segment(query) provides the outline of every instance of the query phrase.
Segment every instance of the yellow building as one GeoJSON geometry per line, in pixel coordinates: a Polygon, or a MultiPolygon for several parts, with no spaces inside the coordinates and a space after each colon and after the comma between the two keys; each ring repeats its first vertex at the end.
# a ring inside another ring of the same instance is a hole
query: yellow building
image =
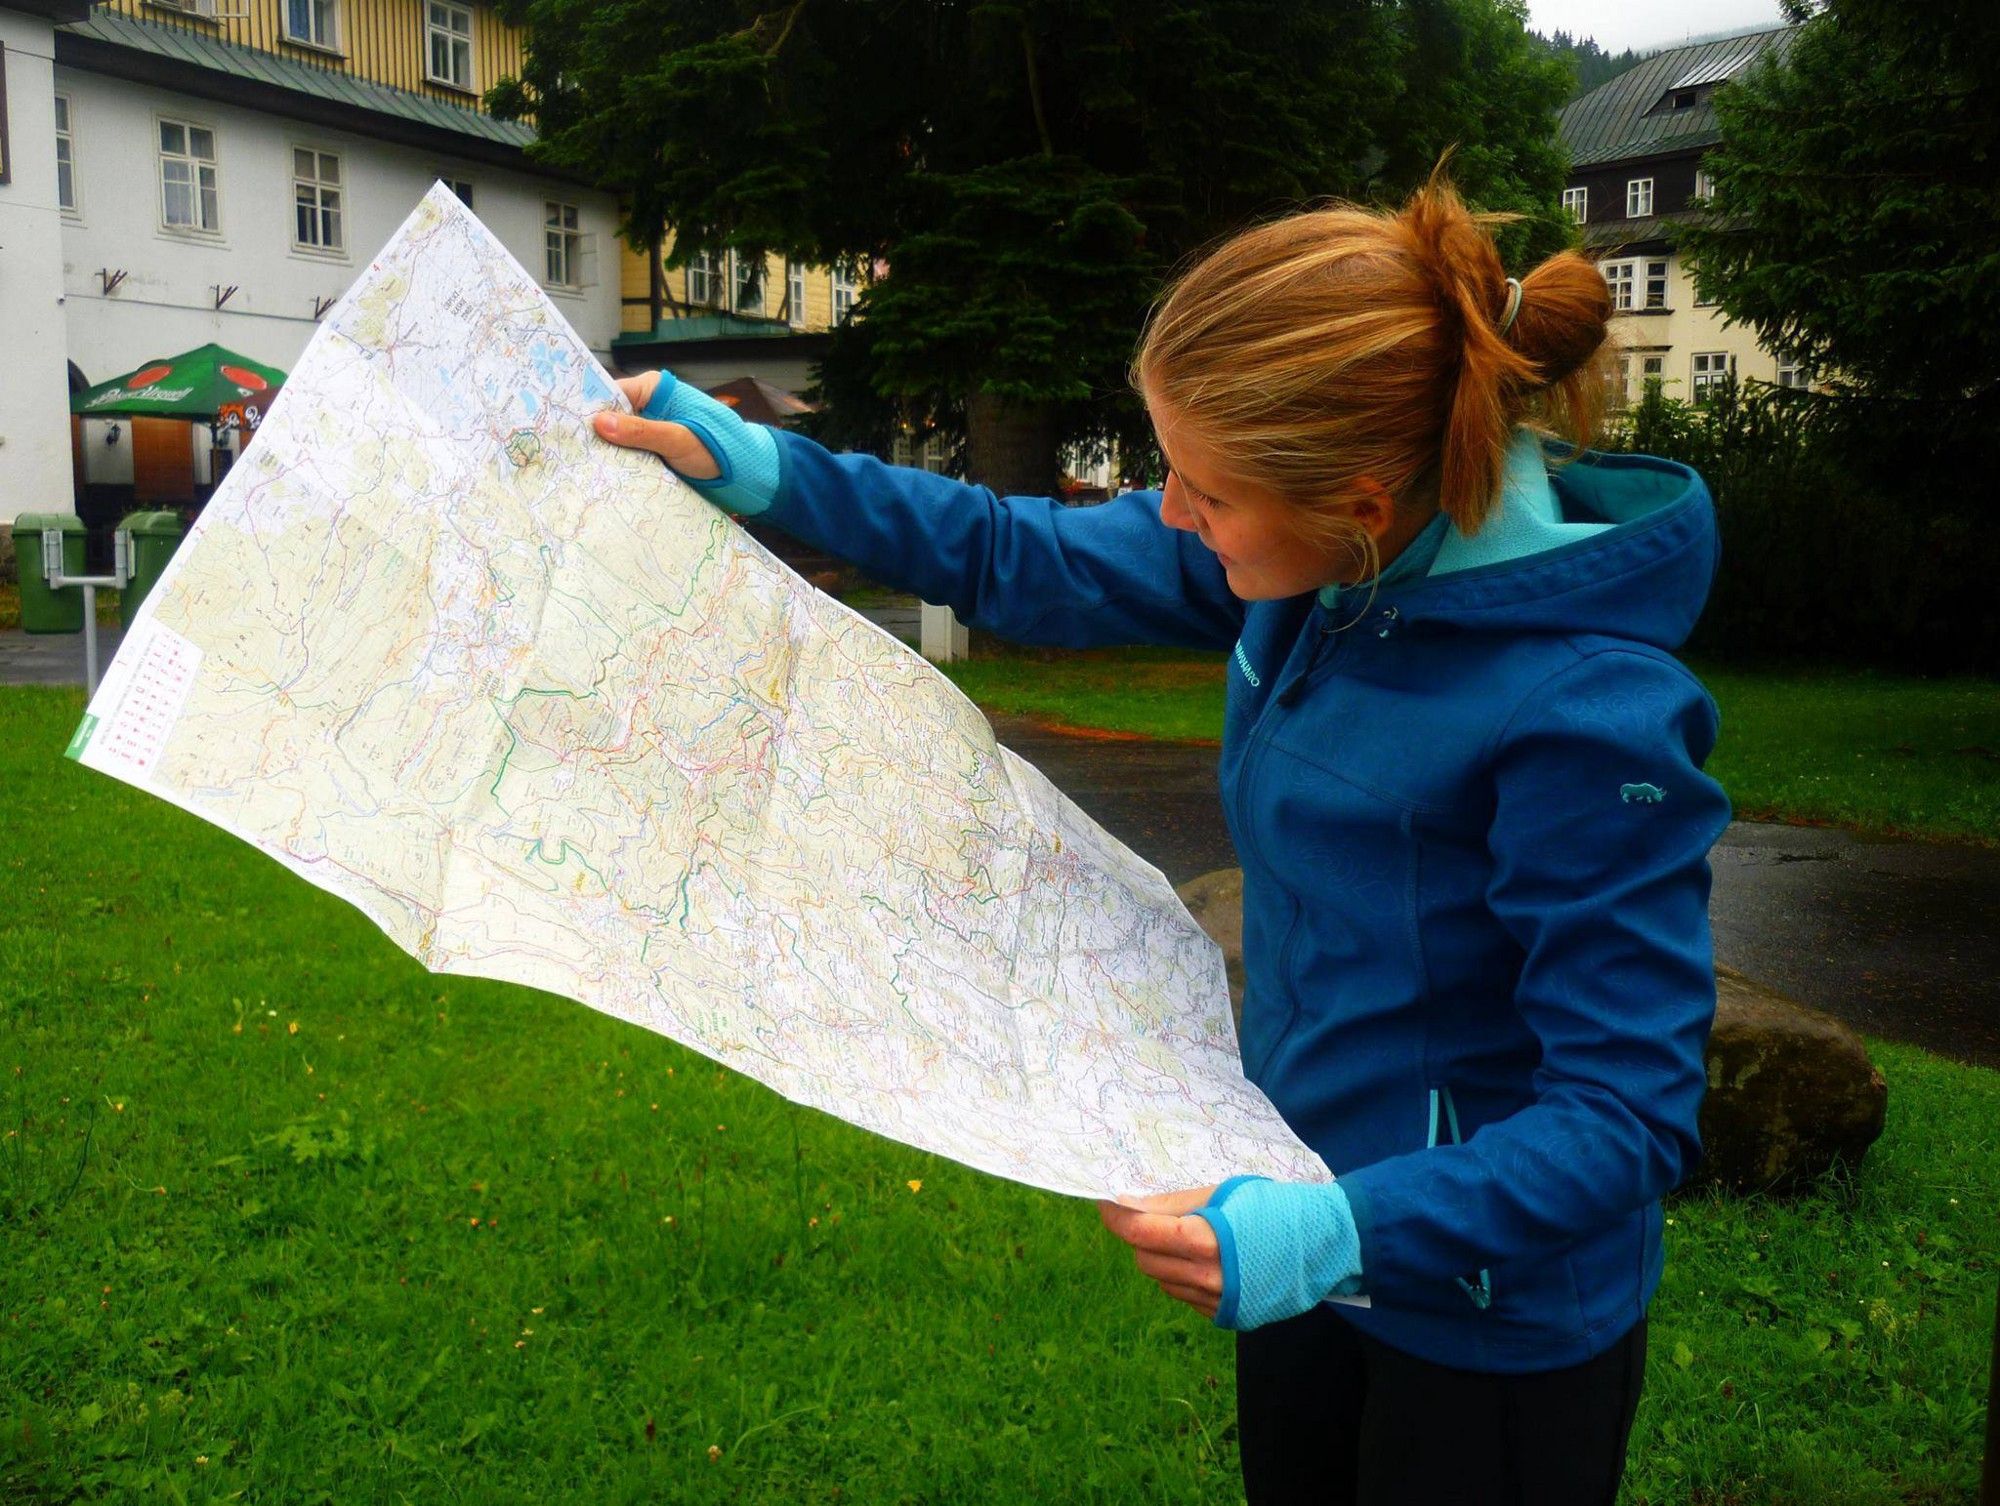
{"type": "Polygon", "coordinates": [[[698,385],[709,386],[741,376],[755,376],[798,394],[814,381],[812,367],[825,352],[830,331],[850,313],[863,283],[853,270],[818,266],[773,255],[753,259],[733,251],[695,256],[683,267],[667,268],[676,246],[669,234],[657,259],[626,245],[621,258],[621,331],[614,343],[615,359],[626,370],[666,367],[698,385]]]}

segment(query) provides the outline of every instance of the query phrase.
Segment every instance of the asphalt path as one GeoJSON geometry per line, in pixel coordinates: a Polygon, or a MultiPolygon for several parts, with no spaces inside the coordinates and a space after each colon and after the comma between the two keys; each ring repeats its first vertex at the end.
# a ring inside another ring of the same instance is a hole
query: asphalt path
{"type": "MultiPolygon", "coordinates": [[[[1950,1057],[2000,1069],[2000,850],[1861,835],[1833,829],[1738,821],[1729,828],[1713,854],[1714,884],[1711,906],[1718,960],[1801,1001],[1826,1010],[1868,1033],[1918,1044],[1950,1057]]],[[[1098,821],[1176,883],[1237,862],[1220,810],[1214,746],[1063,733],[1025,718],[995,718],[996,732],[1098,821]]],[[[80,684],[83,676],[82,636],[40,636],[0,632],[0,684],[80,684]]],[[[120,632],[100,629],[100,666],[110,663],[120,632]]]]}
{"type": "MultiPolygon", "coordinates": [[[[1866,1033],[1920,1045],[1951,1058],[2000,1069],[2000,850],[1862,835],[1835,829],[1737,821],[1731,825],[1713,853],[1711,913],[1718,960],[1796,1000],[1824,1009],[1866,1033]]],[[[1069,735],[1025,719],[1000,717],[993,720],[1000,739],[1035,765],[1095,819],[1177,883],[1237,862],[1221,814],[1213,746],[1069,735]]]]}

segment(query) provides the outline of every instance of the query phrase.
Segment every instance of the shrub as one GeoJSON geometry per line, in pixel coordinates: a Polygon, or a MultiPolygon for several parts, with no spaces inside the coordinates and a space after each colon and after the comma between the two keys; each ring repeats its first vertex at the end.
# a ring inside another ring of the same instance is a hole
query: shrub
{"type": "Polygon", "coordinates": [[[2000,580],[2000,545],[1976,512],[1984,495],[1978,446],[1915,430],[1887,407],[1836,401],[1756,383],[1741,387],[1731,383],[1700,407],[1668,397],[1654,383],[1606,447],[1680,460],[1703,475],[1715,500],[1722,541],[1722,566],[1689,650],[1712,658],[1829,657],[1940,672],[2000,670],[2000,615],[1991,604],[2000,580]]]}

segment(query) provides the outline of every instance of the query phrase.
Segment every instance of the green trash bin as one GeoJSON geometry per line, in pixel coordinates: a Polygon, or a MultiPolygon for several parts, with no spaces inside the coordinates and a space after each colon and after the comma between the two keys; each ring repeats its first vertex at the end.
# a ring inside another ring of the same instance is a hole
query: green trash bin
{"type": "Polygon", "coordinates": [[[62,534],[63,573],[67,576],[85,575],[85,524],[73,514],[23,513],[13,524],[14,549],[17,556],[22,626],[31,634],[81,633],[84,625],[83,591],[76,586],[53,592],[47,585],[43,565],[43,533],[52,532],[62,534]]]}
{"type": "Polygon", "coordinates": [[[177,513],[163,510],[133,513],[118,525],[131,536],[128,581],[120,600],[121,624],[127,628],[131,626],[145,597],[160,578],[180,541],[183,529],[177,513]]]}

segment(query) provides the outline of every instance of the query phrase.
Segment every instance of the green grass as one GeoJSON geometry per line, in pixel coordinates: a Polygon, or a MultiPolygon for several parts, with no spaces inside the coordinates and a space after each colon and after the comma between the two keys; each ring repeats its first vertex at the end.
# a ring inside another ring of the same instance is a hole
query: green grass
{"type": "Polygon", "coordinates": [[[1040,650],[1007,646],[975,636],[973,658],[939,666],[969,697],[988,711],[1034,717],[1065,726],[1132,733],[1157,738],[1215,741],[1221,737],[1225,691],[1224,656],[1152,648],[1082,651],[1040,650]]]}
{"type": "MultiPolygon", "coordinates": [[[[1861,670],[1784,668],[1753,671],[1696,666],[1720,706],[1723,733],[1707,768],[1728,788],[1740,817],[1834,824],[1930,837],[2000,844],[2000,682],[1975,679],[1927,679],[1861,670]]],[[[1000,647],[987,640],[970,661],[945,667],[955,682],[988,711],[1034,716],[1059,724],[1169,738],[1219,739],[1226,691],[1221,657],[1149,649],[1061,653],[1000,647]]]]}
{"type": "MultiPolygon", "coordinates": [[[[1236,1499],[1230,1340],[1150,1289],[1084,1205],[977,1174],[802,1110],[658,1037],[547,994],[426,974],[351,910],[202,822],[59,758],[82,707],[75,691],[0,690],[0,1318],[0,1501],[47,1502],[987,1501],[1224,1502],[1236,1499]]],[[[1626,1502],[1970,1502],[1993,1304],[2000,1076],[1878,1045],[1891,1086],[1889,1132],[1852,1182],[1792,1204],[1684,1199],[1677,1204],[1626,1502]]]]}

